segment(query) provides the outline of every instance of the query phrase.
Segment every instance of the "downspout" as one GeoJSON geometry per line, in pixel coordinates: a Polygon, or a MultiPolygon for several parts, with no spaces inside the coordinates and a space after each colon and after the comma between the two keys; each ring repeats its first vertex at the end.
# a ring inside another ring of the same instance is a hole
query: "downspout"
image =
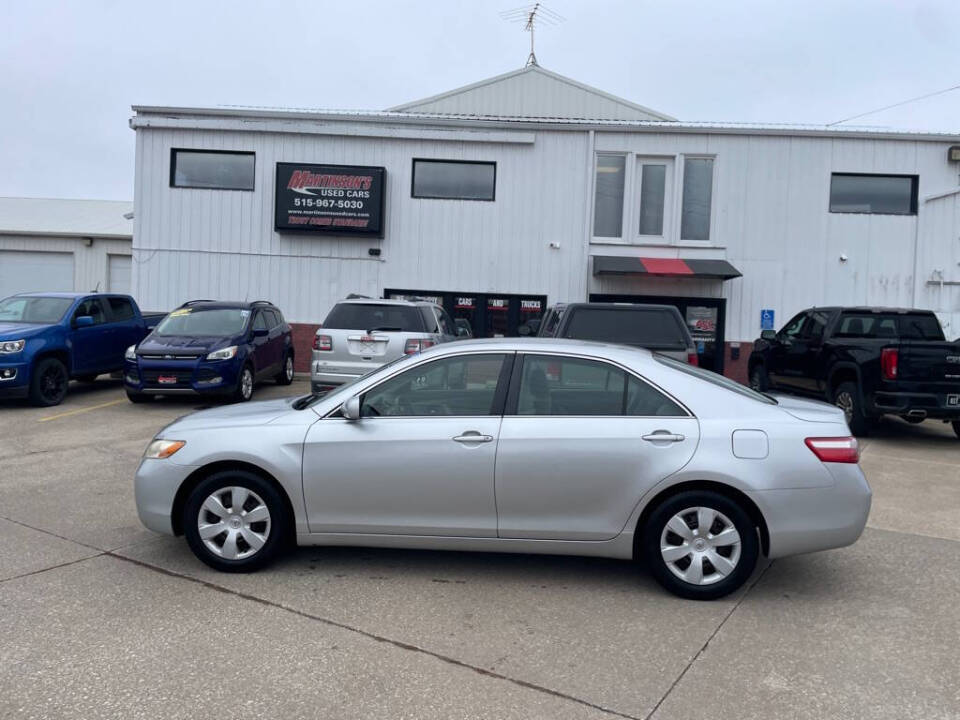
{"type": "Polygon", "coordinates": [[[592,228],[594,208],[595,156],[595,130],[589,130],[587,148],[586,205],[584,233],[585,245],[585,270],[586,276],[582,301],[587,301],[589,297],[589,291],[591,279],[591,258],[590,253],[592,237],[592,228]]]}

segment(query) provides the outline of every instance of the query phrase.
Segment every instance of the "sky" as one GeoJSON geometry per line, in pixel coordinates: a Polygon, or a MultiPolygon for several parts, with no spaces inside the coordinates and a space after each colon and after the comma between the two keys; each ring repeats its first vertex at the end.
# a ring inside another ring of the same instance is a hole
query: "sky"
{"type": "MultiPolygon", "coordinates": [[[[199,106],[238,105],[339,109],[384,109],[523,67],[528,53],[528,34],[499,16],[524,0],[366,0],[179,1],[91,0],[0,1],[0,196],[130,200],[133,196],[134,132],[127,126],[133,104],[199,106]]],[[[566,22],[538,30],[536,52],[540,66],[683,120],[823,124],[960,84],[960,0],[551,0],[545,4],[566,22]]],[[[849,124],[960,132],[960,89],[857,120],[849,124]]]]}

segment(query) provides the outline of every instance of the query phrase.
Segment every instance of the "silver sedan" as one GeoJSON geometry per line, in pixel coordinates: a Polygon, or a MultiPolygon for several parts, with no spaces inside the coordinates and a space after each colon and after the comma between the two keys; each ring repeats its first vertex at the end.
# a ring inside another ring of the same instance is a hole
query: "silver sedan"
{"type": "Polygon", "coordinates": [[[813,401],[763,395],[713,373],[642,350],[568,340],[498,339],[449,343],[394,362],[330,394],[213,409],[187,416],[164,428],[148,448],[136,474],[136,499],[141,522],[155,531],[183,536],[200,560],[222,571],[248,571],[267,565],[288,543],[586,555],[641,560],[665,588],[687,598],[713,599],[733,591],[749,578],[761,554],[771,558],[844,546],[859,538],[870,509],[871,492],[858,463],[858,447],[839,409],[813,401]]]}

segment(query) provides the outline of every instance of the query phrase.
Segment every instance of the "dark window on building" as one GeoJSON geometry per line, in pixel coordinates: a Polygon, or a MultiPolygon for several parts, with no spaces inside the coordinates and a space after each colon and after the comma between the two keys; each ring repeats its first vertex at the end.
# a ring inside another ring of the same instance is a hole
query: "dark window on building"
{"type": "Polygon", "coordinates": [[[251,152],[236,152],[172,149],[171,159],[170,183],[171,187],[240,190],[254,190],[255,167],[255,154],[251,152]]]}
{"type": "Polygon", "coordinates": [[[830,212],[839,213],[892,214],[899,215],[911,215],[917,213],[918,176],[912,175],[882,175],[833,173],[831,178],[830,199],[830,212]]]}
{"type": "Polygon", "coordinates": [[[593,237],[621,237],[624,195],[625,157],[621,155],[598,155],[596,159],[595,176],[595,192],[593,237]]]}
{"type": "Polygon", "coordinates": [[[496,171],[496,162],[447,161],[415,159],[413,165],[412,198],[475,200],[493,201],[495,197],[496,171]]]}
{"type": "Polygon", "coordinates": [[[684,165],[681,222],[681,240],[706,241],[710,239],[710,223],[712,199],[713,173],[714,160],[710,158],[685,158],[684,165]]]}
{"type": "Polygon", "coordinates": [[[109,297],[108,302],[112,312],[112,318],[114,322],[120,322],[134,318],[135,315],[131,301],[125,298],[117,297],[109,297]]]}

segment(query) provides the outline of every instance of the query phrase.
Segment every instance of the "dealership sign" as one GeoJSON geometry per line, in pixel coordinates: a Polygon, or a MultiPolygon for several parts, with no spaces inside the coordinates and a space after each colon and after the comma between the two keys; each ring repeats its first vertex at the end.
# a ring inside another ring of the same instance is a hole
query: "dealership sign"
{"type": "Polygon", "coordinates": [[[285,231],[299,231],[343,235],[383,236],[383,218],[385,169],[381,167],[326,165],[291,163],[277,163],[275,197],[275,229],[285,231]]]}

